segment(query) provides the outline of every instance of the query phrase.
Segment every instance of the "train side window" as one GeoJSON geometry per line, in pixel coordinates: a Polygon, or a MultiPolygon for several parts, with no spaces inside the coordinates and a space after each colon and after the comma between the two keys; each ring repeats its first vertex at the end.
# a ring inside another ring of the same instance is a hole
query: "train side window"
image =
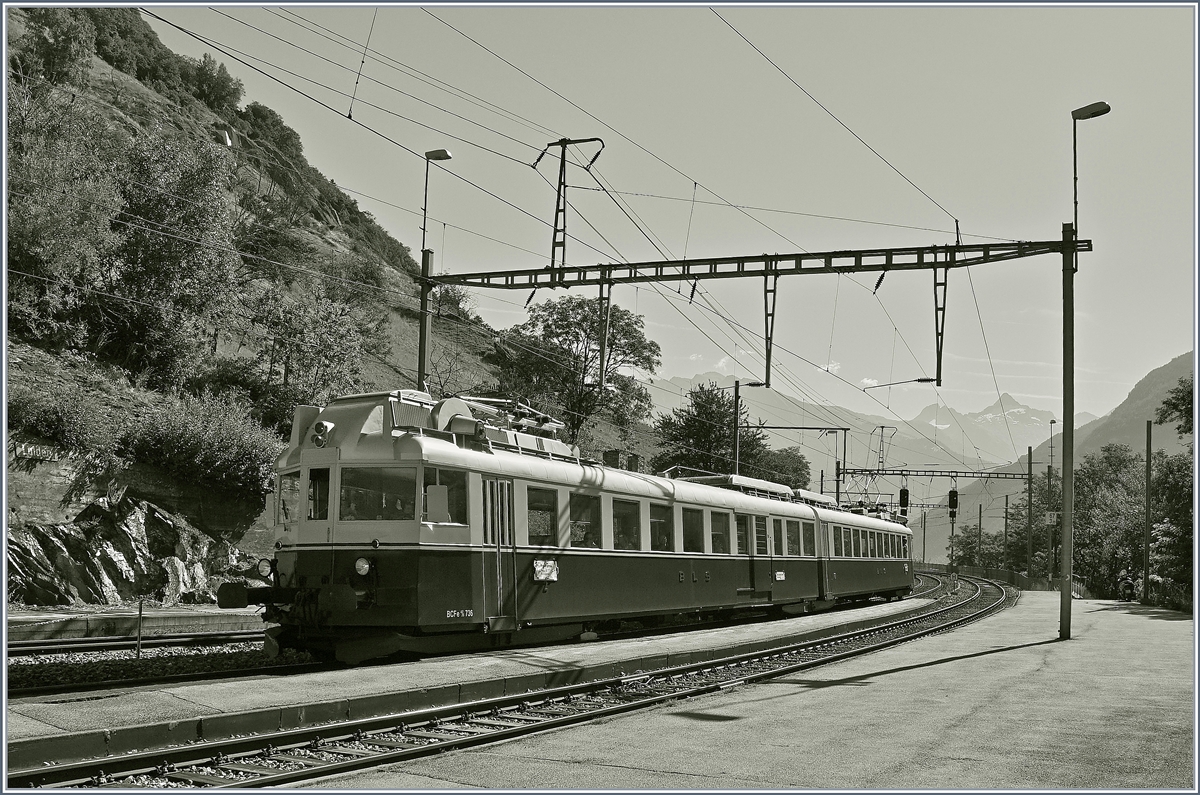
{"type": "Polygon", "coordinates": [[[328,520],[329,514],[330,469],[326,468],[309,469],[308,514],[308,520],[328,520]]]}
{"type": "Polygon", "coordinates": [[[614,543],[614,548],[620,550],[640,550],[640,530],[641,524],[639,503],[614,499],[612,503],[614,543]]]}
{"type": "Polygon", "coordinates": [[[788,555],[796,556],[803,555],[804,551],[801,545],[800,526],[800,522],[795,520],[787,520],[786,524],[787,540],[787,551],[788,555]]]}
{"type": "Polygon", "coordinates": [[[703,510],[683,508],[682,513],[683,541],[683,552],[704,552],[703,510]]]}
{"type": "Polygon", "coordinates": [[[748,555],[750,551],[749,545],[751,517],[743,514],[735,514],[736,534],[736,554],[748,555]]]}
{"type": "Polygon", "coordinates": [[[852,557],[862,557],[862,551],[860,531],[859,528],[851,528],[852,550],[853,548],[852,557]]]}
{"type": "Polygon", "coordinates": [[[774,555],[784,555],[785,551],[783,529],[783,520],[779,519],[773,519],[774,555]]]}
{"type": "Polygon", "coordinates": [[[577,547],[599,549],[601,544],[600,501],[599,496],[579,494],[570,494],[570,546],[577,547]]]}
{"type": "Polygon", "coordinates": [[[728,513],[713,511],[710,516],[712,549],[713,554],[727,554],[731,553],[730,540],[730,522],[728,513]]]}
{"type": "Polygon", "coordinates": [[[877,542],[877,533],[873,532],[868,532],[868,544],[869,550],[868,557],[878,557],[877,542]]]}
{"type": "Polygon", "coordinates": [[[651,550],[656,551],[674,551],[674,539],[673,512],[671,506],[651,503],[650,509],[651,550]]]}
{"type": "Polygon", "coordinates": [[[898,558],[898,543],[897,545],[898,537],[892,533],[889,537],[889,557],[894,558],[898,558]]]}
{"type": "Polygon", "coordinates": [[[416,482],[416,469],[404,467],[342,467],[340,482],[339,520],[345,521],[398,520],[411,520],[415,518],[416,482]]]}
{"type": "Polygon", "coordinates": [[[463,524],[468,524],[467,503],[467,481],[466,472],[442,469],[426,466],[424,470],[424,480],[425,494],[422,521],[463,524]],[[440,508],[440,488],[431,491],[431,487],[444,487],[446,492],[446,509],[444,513],[431,511],[431,507],[440,508]]]}
{"type": "Polygon", "coordinates": [[[755,550],[757,555],[764,556],[768,555],[767,521],[767,517],[758,516],[754,516],[755,528],[755,550]]]}
{"type": "Polygon", "coordinates": [[[909,539],[906,537],[902,537],[902,553],[901,557],[905,559],[909,559],[909,548],[908,550],[909,543],[909,539]]]}
{"type": "Polygon", "coordinates": [[[816,556],[815,531],[815,526],[813,522],[802,522],[803,532],[803,554],[807,556],[816,556]]]}
{"type": "Polygon", "coordinates": [[[841,557],[845,556],[845,552],[843,544],[843,538],[842,527],[834,526],[832,530],[833,532],[833,557],[841,557]]]}
{"type": "Polygon", "coordinates": [[[300,490],[300,475],[298,471],[281,474],[279,479],[278,513],[277,524],[288,524],[296,522],[299,518],[300,490]]]}
{"type": "Polygon", "coordinates": [[[557,500],[557,491],[530,487],[527,490],[527,523],[529,544],[536,546],[557,546],[557,519],[558,515],[557,500]]]}

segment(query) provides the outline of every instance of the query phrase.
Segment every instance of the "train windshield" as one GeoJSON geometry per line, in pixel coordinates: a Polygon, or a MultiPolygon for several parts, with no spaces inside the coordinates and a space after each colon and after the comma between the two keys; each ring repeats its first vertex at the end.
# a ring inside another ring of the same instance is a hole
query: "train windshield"
{"type": "Polygon", "coordinates": [[[416,469],[408,467],[343,467],[341,471],[341,484],[339,506],[339,520],[346,521],[413,520],[415,516],[416,486],[416,469]]]}

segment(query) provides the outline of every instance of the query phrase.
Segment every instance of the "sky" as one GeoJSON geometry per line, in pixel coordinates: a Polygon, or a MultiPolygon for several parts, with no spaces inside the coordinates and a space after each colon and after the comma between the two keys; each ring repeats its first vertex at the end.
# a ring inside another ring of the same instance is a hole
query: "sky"
{"type": "MultiPolygon", "coordinates": [[[[591,172],[568,167],[567,263],[583,264],[954,243],[956,219],[966,244],[999,240],[1058,240],[1072,216],[1072,110],[1101,100],[1112,105],[1109,115],[1077,123],[1079,230],[1095,249],[1080,255],[1075,285],[1075,411],[1103,415],[1116,407],[1144,374],[1194,347],[1196,248],[1196,22],[1194,5],[939,6],[778,6],[291,6],[150,7],[153,12],[213,42],[208,45],[148,18],[166,45],[193,58],[209,51],[245,84],[245,98],[274,108],[301,135],[308,161],[346,190],[398,240],[419,251],[426,150],[446,148],[454,159],[432,164],[428,192],[428,239],[437,271],[455,273],[544,267],[550,260],[559,149],[538,154],[558,138],[601,138],[605,144],[591,172]],[[274,81],[237,62],[228,49],[271,75],[274,81]]],[[[793,397],[906,420],[937,400],[961,411],[980,411],[1004,393],[1062,417],[1062,257],[1050,255],[951,271],[948,284],[942,387],[914,384],[864,391],[860,388],[935,374],[933,273],[892,273],[874,293],[876,274],[792,276],[779,280],[772,387],[793,397]]],[[[644,316],[647,334],[663,347],[657,379],[714,371],[751,380],[763,377],[763,284],[759,278],[702,282],[693,298],[688,285],[614,286],[613,301],[644,316]]],[[[525,320],[526,291],[478,290],[475,309],[496,328],[525,320]]],[[[600,148],[594,143],[571,147],[572,159],[585,164],[600,148]]],[[[551,300],[563,291],[540,290],[534,301],[551,300]]]]}

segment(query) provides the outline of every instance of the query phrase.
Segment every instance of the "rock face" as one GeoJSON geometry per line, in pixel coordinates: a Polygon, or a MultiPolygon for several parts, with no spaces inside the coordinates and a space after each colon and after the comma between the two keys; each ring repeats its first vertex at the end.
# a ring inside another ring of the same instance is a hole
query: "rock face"
{"type": "Polygon", "coordinates": [[[123,495],[112,498],[101,497],[86,507],[70,523],[50,524],[10,521],[8,532],[8,597],[11,602],[32,605],[115,604],[145,596],[167,604],[215,602],[215,590],[221,581],[254,577],[254,560],[225,541],[212,539],[179,516],[167,512],[150,503],[123,495]]]}

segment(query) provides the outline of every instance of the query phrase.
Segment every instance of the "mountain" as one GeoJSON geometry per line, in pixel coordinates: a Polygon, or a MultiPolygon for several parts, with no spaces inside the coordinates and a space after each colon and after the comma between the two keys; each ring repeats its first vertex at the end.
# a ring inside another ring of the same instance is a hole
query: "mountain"
{"type": "Polygon", "coordinates": [[[994,404],[977,413],[960,413],[947,406],[932,405],[925,408],[910,423],[919,427],[931,426],[949,439],[945,443],[952,449],[961,448],[965,439],[968,447],[978,448],[985,456],[998,461],[1011,460],[1014,447],[1019,451],[1046,439],[1051,421],[1055,419],[1053,412],[1036,409],[1022,404],[1005,392],[994,404]]]}
{"type": "MultiPolygon", "coordinates": [[[[1075,434],[1075,461],[1079,461],[1088,454],[1098,452],[1107,444],[1126,444],[1137,452],[1144,452],[1146,444],[1146,420],[1153,420],[1156,411],[1170,389],[1176,386],[1180,378],[1193,373],[1193,352],[1186,352],[1150,372],[1135,384],[1124,401],[1104,417],[1094,419],[1078,427],[1075,434]]],[[[981,503],[985,530],[992,532],[1001,529],[1005,495],[1013,499],[1024,493],[1026,480],[977,480],[959,483],[959,524],[976,524],[981,503]]],[[[945,562],[949,531],[948,519],[945,510],[934,510],[928,513],[925,534],[916,523],[918,551],[926,532],[928,537],[929,562],[945,562]]],[[[1043,439],[1033,450],[1034,476],[1044,478],[1052,459],[1057,473],[1062,464],[1062,435],[1056,432],[1052,457],[1049,439],[1043,439]]],[[[1173,424],[1161,425],[1152,425],[1152,447],[1170,454],[1185,450],[1192,437],[1180,439],[1173,424]]],[[[1026,473],[1028,465],[1027,455],[1022,455],[1019,461],[997,471],[1008,473],[1026,473]]],[[[941,494],[930,496],[930,502],[944,504],[948,484],[935,484],[941,494]]]]}
{"type": "MultiPolygon", "coordinates": [[[[1004,394],[991,406],[977,413],[961,413],[947,407],[931,405],[906,423],[890,417],[859,413],[844,408],[798,400],[768,389],[743,387],[740,394],[753,420],[761,420],[767,425],[794,425],[850,428],[856,445],[850,456],[852,466],[867,466],[862,440],[867,438],[872,465],[878,465],[881,426],[884,430],[883,458],[888,467],[963,467],[964,458],[972,469],[1012,462],[1014,445],[1019,451],[1047,437],[1053,413],[1022,404],[1010,395],[1004,394]]],[[[706,372],[687,378],[678,377],[656,381],[650,388],[656,412],[665,413],[682,406],[689,389],[711,382],[722,387],[732,387],[734,378],[720,373],[706,372]]],[[[783,431],[770,433],[770,443],[775,447],[800,444],[809,458],[815,476],[822,468],[832,477],[836,455],[832,436],[815,431],[783,431]]]]}

